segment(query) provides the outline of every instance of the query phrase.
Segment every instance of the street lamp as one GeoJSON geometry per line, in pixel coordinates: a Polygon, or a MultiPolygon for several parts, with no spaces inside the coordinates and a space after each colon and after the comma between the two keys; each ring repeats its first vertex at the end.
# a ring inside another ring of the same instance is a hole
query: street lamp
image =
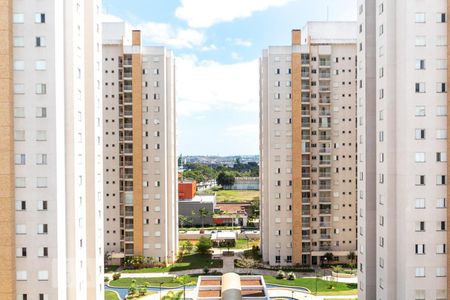
{"type": "Polygon", "coordinates": [[[162,296],[162,285],[165,283],[162,282],[160,283],[159,284],[159,292],[160,300],[161,300],[162,296]]]}
{"type": "Polygon", "coordinates": [[[291,295],[292,300],[294,299],[294,290],[291,290],[291,291],[292,297],[291,295]]]}
{"type": "Polygon", "coordinates": [[[317,295],[318,283],[318,278],[317,269],[315,269],[315,295],[317,295]]]}

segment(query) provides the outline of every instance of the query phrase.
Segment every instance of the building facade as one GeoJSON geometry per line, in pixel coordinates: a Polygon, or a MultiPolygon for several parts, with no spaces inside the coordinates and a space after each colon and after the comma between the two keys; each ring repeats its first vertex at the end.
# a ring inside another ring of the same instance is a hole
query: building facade
{"type": "Polygon", "coordinates": [[[130,39],[123,23],[105,23],[103,39],[103,71],[104,158],[105,240],[105,249],[112,260],[118,261],[126,256],[143,255],[164,263],[173,263],[176,258],[178,246],[177,181],[177,161],[176,157],[174,67],[174,57],[170,51],[162,47],[142,47],[140,31],[133,30],[130,39]]]}
{"type": "Polygon", "coordinates": [[[320,264],[325,254],[331,252],[339,261],[345,261],[348,254],[356,250],[356,106],[356,24],[352,22],[309,22],[303,31],[293,30],[291,46],[270,47],[264,51],[260,62],[260,148],[261,170],[260,179],[261,201],[261,227],[263,260],[273,265],[310,264],[320,264]]]}
{"type": "Polygon", "coordinates": [[[363,146],[359,148],[359,197],[360,243],[358,251],[359,261],[359,299],[448,299],[447,287],[449,282],[448,271],[448,220],[447,199],[449,194],[447,155],[449,147],[447,136],[448,120],[447,116],[448,94],[448,1],[418,1],[396,0],[392,1],[358,1],[358,62],[360,62],[358,84],[359,89],[358,104],[358,137],[363,146]]]}
{"type": "Polygon", "coordinates": [[[2,281],[0,299],[101,299],[103,295],[103,241],[102,156],[101,115],[102,111],[101,82],[101,1],[45,1],[27,2],[11,0],[0,1],[1,62],[0,89],[0,182],[1,240],[0,255],[3,265],[0,274],[2,281]]]}

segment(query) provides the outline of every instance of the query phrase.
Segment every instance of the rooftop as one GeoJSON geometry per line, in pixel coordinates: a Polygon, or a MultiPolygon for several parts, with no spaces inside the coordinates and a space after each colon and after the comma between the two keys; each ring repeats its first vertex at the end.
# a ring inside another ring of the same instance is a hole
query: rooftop
{"type": "Polygon", "coordinates": [[[301,32],[302,36],[302,44],[306,44],[308,36],[310,39],[310,43],[356,43],[357,35],[357,23],[349,21],[336,22],[324,21],[318,21],[314,22],[308,22],[304,27],[301,32]]]}

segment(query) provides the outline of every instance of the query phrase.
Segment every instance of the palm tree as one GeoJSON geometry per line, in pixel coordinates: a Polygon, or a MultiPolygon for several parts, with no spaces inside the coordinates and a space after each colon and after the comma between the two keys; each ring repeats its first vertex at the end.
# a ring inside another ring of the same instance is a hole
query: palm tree
{"type": "Polygon", "coordinates": [[[201,219],[202,224],[202,228],[204,228],[204,218],[208,216],[209,213],[208,212],[205,207],[201,207],[203,208],[199,209],[199,211],[201,219]]]}
{"type": "Polygon", "coordinates": [[[190,283],[191,281],[191,280],[190,276],[186,275],[180,275],[182,276],[177,276],[176,279],[177,282],[183,285],[183,299],[185,299],[185,291],[186,285],[190,283]]]}
{"type": "Polygon", "coordinates": [[[349,259],[352,266],[352,267],[354,266],[354,262],[357,258],[357,257],[354,251],[353,251],[349,253],[347,257],[349,259]]]}

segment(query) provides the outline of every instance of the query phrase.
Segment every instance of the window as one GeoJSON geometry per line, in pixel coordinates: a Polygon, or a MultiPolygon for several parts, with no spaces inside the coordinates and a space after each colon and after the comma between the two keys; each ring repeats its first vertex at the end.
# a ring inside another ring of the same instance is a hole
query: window
{"type": "Polygon", "coordinates": [[[418,23],[425,23],[425,13],[416,13],[415,16],[415,22],[418,23]]]}
{"type": "Polygon", "coordinates": [[[425,93],[425,83],[421,82],[423,83],[416,83],[415,86],[415,92],[418,93],[425,93]]]}
{"type": "Polygon", "coordinates": [[[439,23],[445,23],[446,21],[446,13],[437,13],[436,16],[436,22],[439,23]]]}
{"type": "Polygon", "coordinates": [[[25,165],[26,161],[26,155],[24,154],[16,154],[15,157],[15,164],[18,165],[25,165]]]}
{"type": "Polygon", "coordinates": [[[446,183],[446,175],[437,175],[436,178],[436,185],[445,185],[446,183]]]}
{"type": "Polygon", "coordinates": [[[436,116],[447,116],[447,106],[439,105],[441,106],[437,106],[436,111],[436,116]]]}
{"type": "Polygon", "coordinates": [[[425,106],[416,106],[415,109],[415,116],[425,116],[426,114],[425,106]]]}
{"type": "Polygon", "coordinates": [[[446,199],[444,198],[441,198],[437,199],[436,207],[439,208],[445,208],[446,206],[446,199]]]}
{"type": "Polygon", "coordinates": [[[46,61],[44,60],[37,60],[35,63],[35,68],[36,70],[41,71],[46,70],[46,61]]]}
{"type": "Polygon", "coordinates": [[[16,200],[16,211],[22,211],[26,210],[26,201],[20,200],[16,200]]]}
{"type": "Polygon", "coordinates": [[[13,46],[16,47],[24,47],[24,37],[22,36],[14,36],[13,39],[13,46]]]}
{"type": "Polygon", "coordinates": [[[43,13],[36,13],[35,16],[35,23],[45,23],[45,14],[43,13]]]}
{"type": "Polygon", "coordinates": [[[425,207],[425,198],[416,198],[415,201],[415,208],[418,209],[424,209],[425,207]]]}
{"type": "Polygon", "coordinates": [[[47,234],[48,232],[48,224],[38,224],[38,234],[47,234]]]}
{"type": "Polygon", "coordinates": [[[437,267],[436,270],[436,277],[445,277],[446,275],[446,268],[444,267],[437,267]]]}
{"type": "Polygon", "coordinates": [[[275,263],[281,263],[281,261],[280,256],[276,255],[278,256],[275,256],[275,263]]]}
{"type": "Polygon", "coordinates": [[[420,47],[426,46],[426,37],[424,36],[416,36],[415,39],[415,46],[422,46],[420,47]]]}
{"type": "Polygon", "coordinates": [[[425,139],[425,129],[424,129],[418,128],[420,129],[415,129],[415,139],[417,140],[421,140],[425,139]]]}
{"type": "Polygon", "coordinates": [[[36,133],[36,141],[46,141],[47,139],[47,131],[45,130],[37,130],[36,133]]]}
{"type": "Polygon", "coordinates": [[[47,188],[48,183],[47,182],[47,177],[37,177],[36,180],[36,187],[39,188],[47,188]]]}
{"type": "Polygon", "coordinates": [[[439,162],[445,162],[447,161],[447,157],[446,152],[437,152],[436,155],[436,161],[439,162]]]}
{"type": "Polygon", "coordinates": [[[446,87],[446,83],[440,82],[436,84],[436,92],[439,93],[446,93],[447,91],[446,87]]]}
{"type": "Polygon", "coordinates": [[[27,271],[17,271],[16,274],[16,280],[19,281],[26,281],[27,279],[27,271]]]}
{"type": "Polygon", "coordinates": [[[26,225],[22,224],[16,224],[16,234],[26,234],[26,225]]]}
{"type": "Polygon", "coordinates": [[[35,89],[36,94],[46,94],[46,84],[41,83],[37,83],[39,84],[36,84],[36,91],[35,89]]]}
{"type": "Polygon", "coordinates": [[[441,245],[437,245],[436,248],[436,254],[445,254],[447,252],[445,244],[439,244],[441,245]]]}
{"type": "Polygon", "coordinates": [[[445,59],[437,59],[436,62],[436,69],[439,70],[446,70],[447,68],[447,60],[445,59]]]}
{"type": "Polygon", "coordinates": [[[37,154],[36,157],[36,164],[39,165],[47,165],[47,154],[37,154]]]}
{"type": "Polygon", "coordinates": [[[415,231],[417,232],[421,232],[425,231],[425,222],[423,221],[419,221],[415,222],[415,231]]]}
{"type": "Polygon", "coordinates": [[[48,271],[38,271],[38,280],[40,281],[44,281],[48,280],[48,271]]]}
{"type": "Polygon", "coordinates": [[[26,186],[26,181],[25,177],[16,177],[15,180],[15,187],[18,188],[25,188],[26,186]]]}
{"type": "Polygon", "coordinates": [[[48,209],[48,201],[46,200],[38,200],[38,204],[37,209],[39,211],[44,211],[48,209]]]}
{"type": "Polygon", "coordinates": [[[447,36],[445,35],[440,35],[436,37],[436,46],[446,46],[447,44],[447,36]]]}
{"type": "Polygon", "coordinates": [[[38,47],[46,47],[46,41],[45,37],[41,36],[37,36],[36,38],[35,36],[35,46],[38,47]]]}
{"type": "Polygon", "coordinates": [[[423,152],[416,152],[415,155],[415,162],[420,163],[426,162],[425,161],[425,153],[423,152]]]}
{"type": "Polygon", "coordinates": [[[416,59],[416,63],[415,66],[416,70],[424,70],[425,68],[425,60],[423,59],[416,59]]]}
{"type": "Polygon", "coordinates": [[[446,229],[446,222],[444,221],[438,221],[437,224],[437,231],[445,231],[446,229]]]}
{"type": "Polygon", "coordinates": [[[22,60],[14,60],[13,67],[15,71],[23,71],[25,68],[25,62],[22,60]]]}
{"type": "Polygon", "coordinates": [[[423,267],[416,267],[415,272],[415,276],[418,277],[425,277],[425,268],[423,267]]]}
{"type": "Polygon", "coordinates": [[[17,247],[16,250],[16,257],[26,257],[27,255],[27,248],[23,247],[17,247]]]}
{"type": "Polygon", "coordinates": [[[437,129],[436,132],[436,139],[446,139],[447,137],[447,130],[445,129],[437,129]]]}
{"type": "Polygon", "coordinates": [[[47,116],[47,108],[45,107],[37,107],[36,110],[36,117],[39,118],[46,118],[47,116]]]}
{"type": "Polygon", "coordinates": [[[23,107],[15,107],[14,110],[14,117],[17,118],[24,118],[25,116],[25,108],[23,107]]]}
{"type": "MultiPolygon", "coordinates": [[[[425,290],[415,290],[415,295],[414,300],[423,300],[427,299],[425,297],[425,290]]],[[[417,275],[417,268],[416,270],[416,277],[417,275]]],[[[424,275],[423,276],[419,276],[419,277],[423,277],[424,275]]]]}
{"type": "Polygon", "coordinates": [[[415,247],[415,254],[421,255],[425,254],[425,244],[416,244],[415,247]]]}
{"type": "Polygon", "coordinates": [[[24,23],[24,14],[22,13],[14,13],[13,16],[13,23],[16,24],[20,24],[24,23]]]}
{"type": "Polygon", "coordinates": [[[25,92],[25,85],[23,84],[14,84],[14,93],[17,94],[24,94],[25,92]]]}

